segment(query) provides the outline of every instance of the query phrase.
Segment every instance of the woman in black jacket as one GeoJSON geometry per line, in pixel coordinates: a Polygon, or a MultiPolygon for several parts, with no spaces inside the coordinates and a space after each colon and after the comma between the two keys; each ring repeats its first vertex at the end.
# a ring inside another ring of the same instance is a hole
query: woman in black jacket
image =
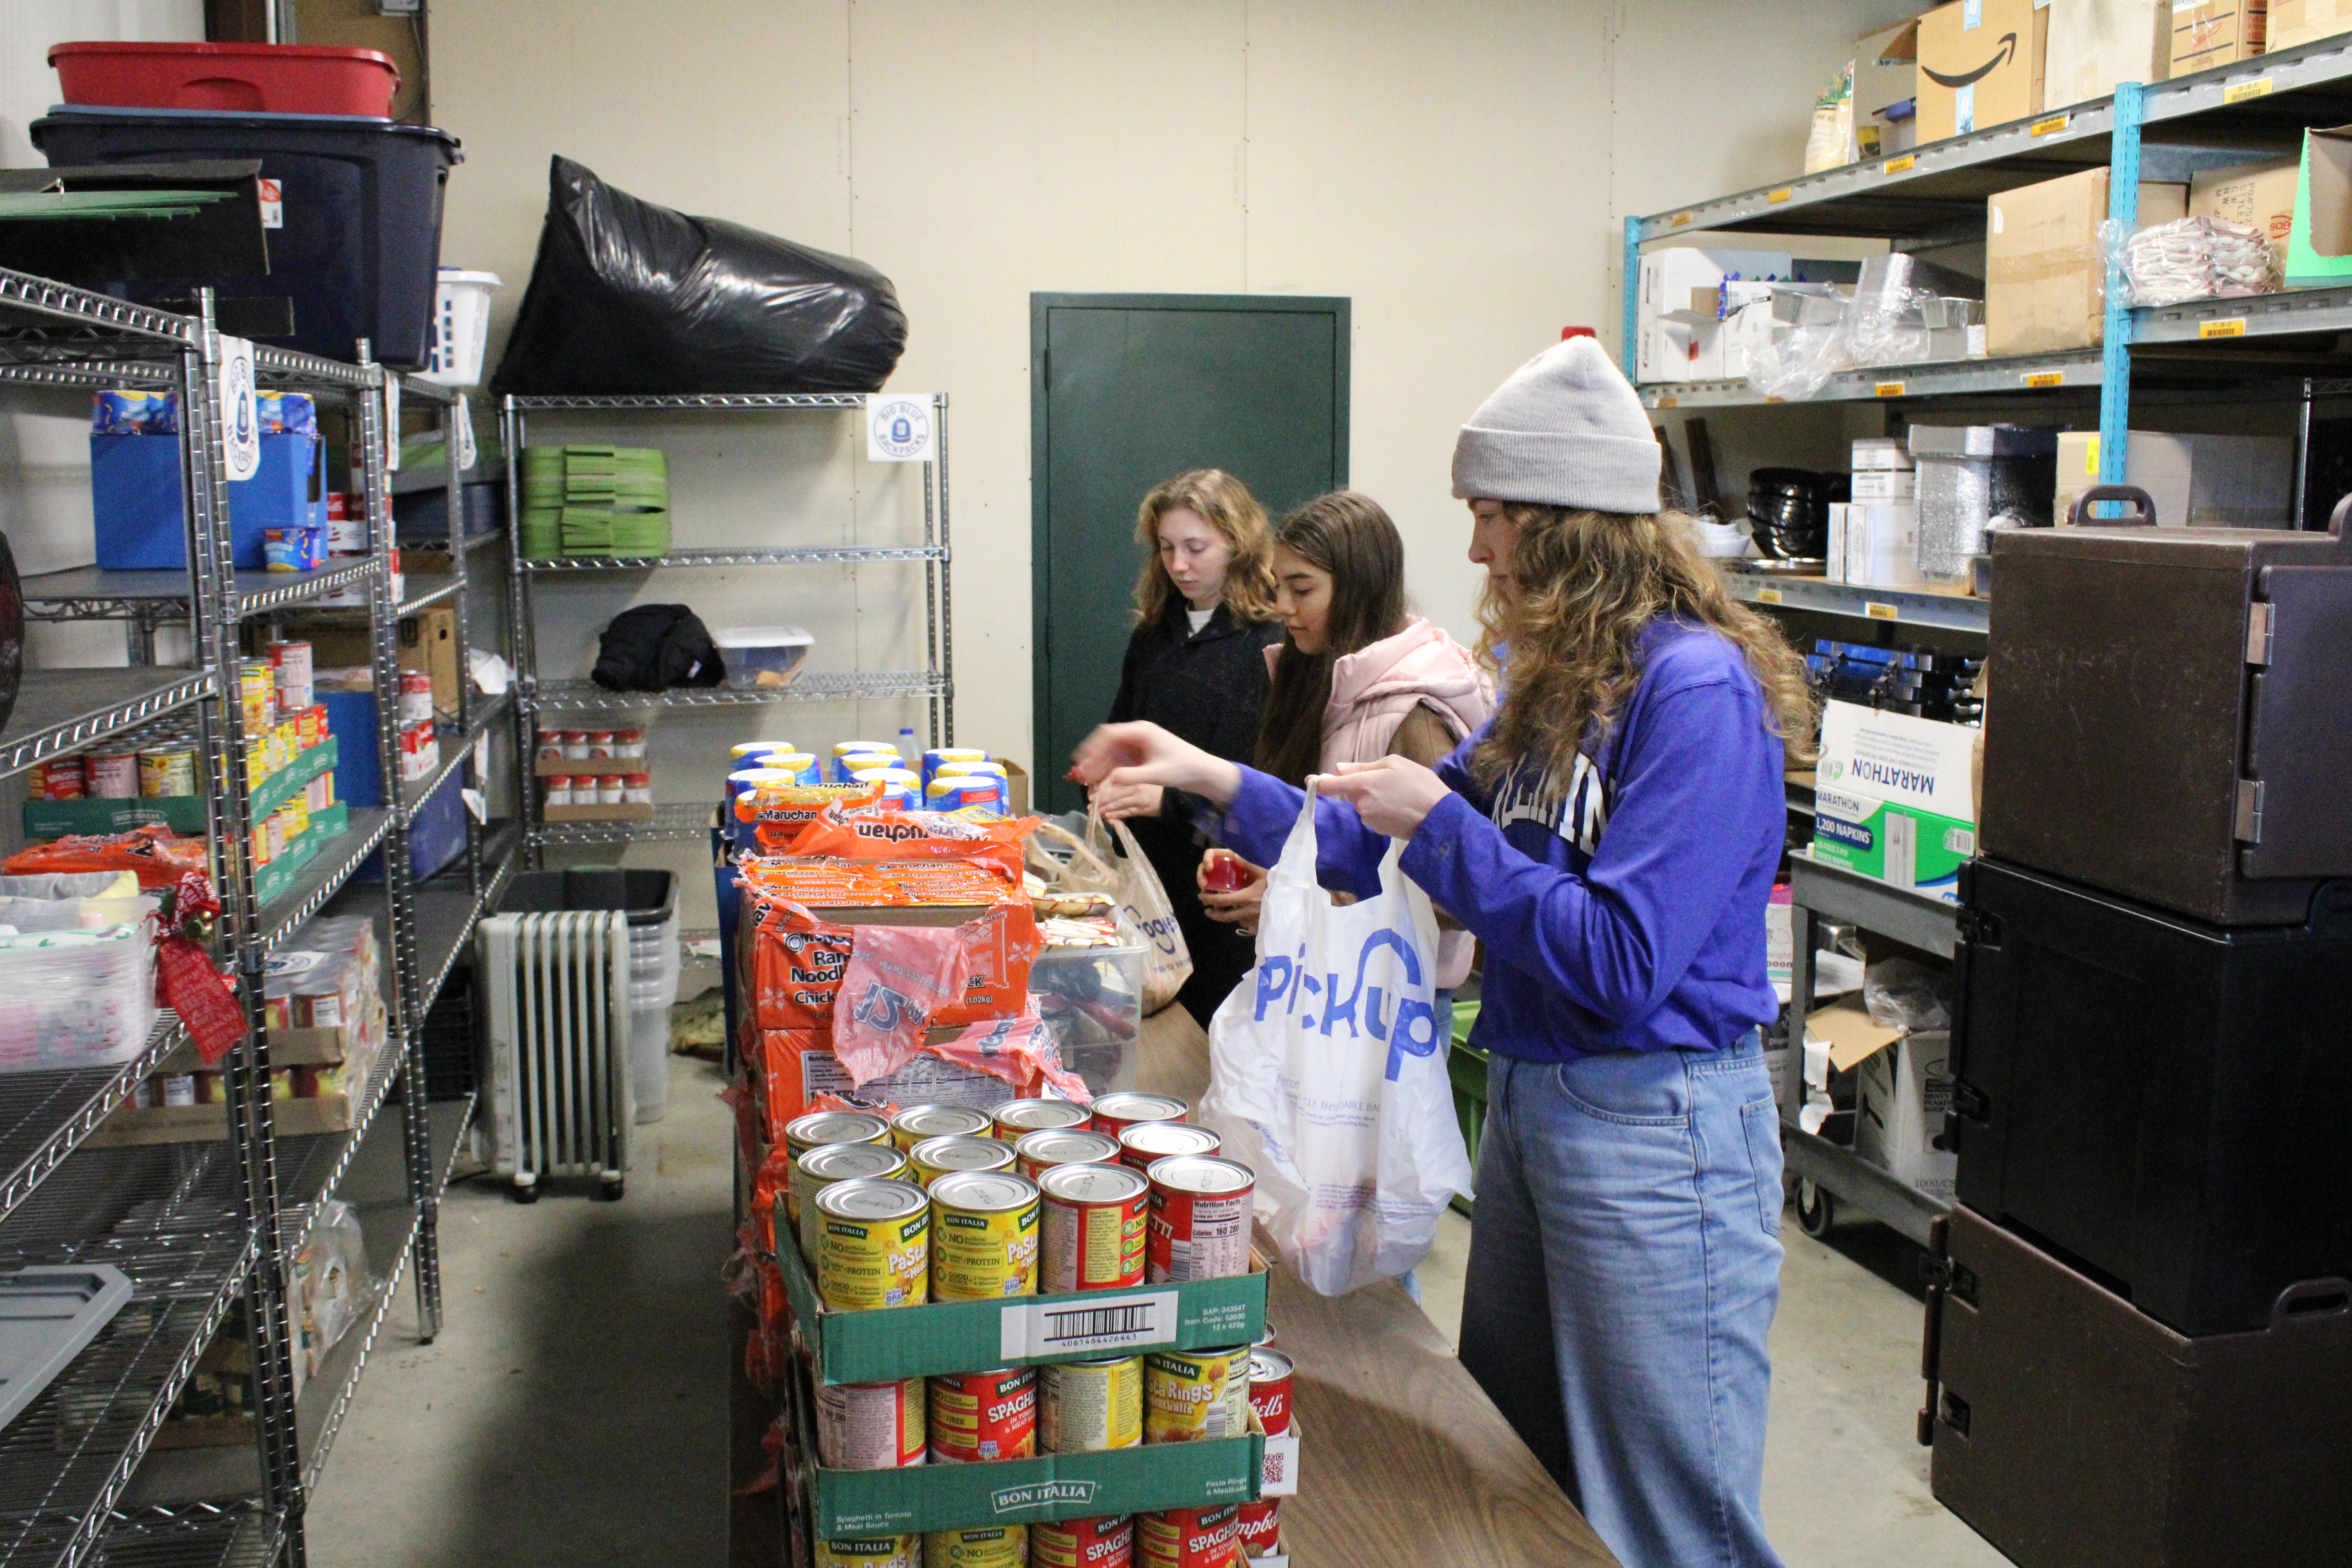
{"type": "MultiPolygon", "coordinates": [[[[1244,762],[1253,755],[1268,679],[1263,648],[1281,640],[1282,629],[1273,617],[1270,529],[1265,512],[1241,480],[1219,469],[1198,469],[1179,475],[1150,490],[1138,510],[1137,539],[1149,552],[1135,588],[1136,619],[1109,721],[1150,721],[1218,757],[1244,762]]],[[[1094,802],[1106,819],[1126,820],[1162,882],[1192,956],[1194,973],[1178,997],[1203,1026],[1255,960],[1254,936],[1206,919],[1194,876],[1205,846],[1193,833],[1190,798],[1154,785],[1098,786],[1094,802]]]]}

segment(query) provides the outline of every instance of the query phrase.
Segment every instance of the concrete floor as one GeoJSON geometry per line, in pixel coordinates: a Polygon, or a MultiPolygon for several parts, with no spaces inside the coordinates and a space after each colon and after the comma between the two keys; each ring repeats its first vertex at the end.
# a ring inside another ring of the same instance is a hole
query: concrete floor
{"type": "MultiPolygon", "coordinates": [[[[668,1116],[645,1129],[625,1199],[607,1205],[560,1189],[522,1208],[486,1179],[458,1183],[443,1205],[446,1327],[433,1346],[416,1345],[413,1290],[403,1290],[310,1509],[310,1558],[320,1568],[724,1568],[728,1305],[718,1277],[730,1251],[730,1123],[715,1068],[675,1058],[668,1116]]],[[[1772,1336],[1775,1384],[1764,1498],[1768,1525],[1790,1568],[2000,1568],[2006,1561],[1929,1496],[1927,1455],[1911,1436],[1921,1394],[1916,1247],[1867,1223],[1833,1231],[1825,1245],[1801,1235],[1790,1217],[1781,1305],[1772,1336]]],[[[1469,1224],[1451,1215],[1421,1273],[1426,1310],[1450,1338],[1457,1333],[1469,1224]]]]}

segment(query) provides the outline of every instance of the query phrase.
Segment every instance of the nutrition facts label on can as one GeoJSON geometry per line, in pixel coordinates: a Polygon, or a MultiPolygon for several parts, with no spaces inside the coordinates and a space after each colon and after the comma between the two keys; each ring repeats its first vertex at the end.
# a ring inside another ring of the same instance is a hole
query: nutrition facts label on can
{"type": "Polygon", "coordinates": [[[1004,1308],[1000,1318],[1000,1354],[1005,1362],[1087,1352],[1107,1352],[1174,1342],[1178,1320],[1178,1294],[1171,1290],[1114,1295],[1091,1293],[1083,1301],[1045,1301],[1004,1308]]]}

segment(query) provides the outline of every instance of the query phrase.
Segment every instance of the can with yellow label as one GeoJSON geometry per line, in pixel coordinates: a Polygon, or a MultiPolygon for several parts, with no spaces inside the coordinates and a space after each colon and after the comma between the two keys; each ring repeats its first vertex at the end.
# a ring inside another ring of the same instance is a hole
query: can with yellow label
{"type": "Polygon", "coordinates": [[[923,1568],[1024,1568],[1028,1559],[1025,1526],[1014,1524],[973,1527],[926,1532],[923,1537],[923,1568]]]}
{"type": "Polygon", "coordinates": [[[1141,1355],[1126,1355],[1048,1364],[1040,1368],[1039,1440],[1041,1449],[1055,1454],[1132,1448],[1142,1443],[1143,1370],[1141,1355]]]}
{"type": "Polygon", "coordinates": [[[857,1178],[832,1184],[815,1194],[820,1237],[816,1265],[820,1296],[828,1310],[855,1310],[924,1305],[928,1299],[930,1214],[928,1195],[912,1183],[857,1178]]]}
{"type": "Polygon", "coordinates": [[[953,1135],[927,1138],[906,1151],[917,1180],[928,1188],[940,1177],[951,1173],[1012,1172],[1016,1161],[1013,1147],[985,1136],[953,1135]]]}
{"type": "Polygon", "coordinates": [[[929,1184],[933,1223],[932,1299],[943,1301],[1002,1299],[1035,1293],[1039,1241],[1040,1199],[1036,1184],[1011,1171],[952,1172],[940,1175],[929,1184]]]}
{"type": "Polygon", "coordinates": [[[1231,1438],[1248,1432],[1248,1373],[1250,1347],[1244,1345],[1220,1349],[1154,1351],[1144,1356],[1144,1440],[1150,1444],[1231,1438]]]}
{"type": "Polygon", "coordinates": [[[802,1250],[814,1263],[819,1237],[814,1197],[816,1193],[839,1181],[863,1179],[886,1180],[906,1179],[908,1168],[905,1159],[893,1145],[886,1142],[823,1145],[802,1153],[791,1167],[788,1190],[788,1223],[800,1238],[802,1250]]]}
{"type": "Polygon", "coordinates": [[[814,1568],[922,1568],[921,1536],[910,1534],[826,1540],[821,1537],[815,1541],[814,1568]]]}

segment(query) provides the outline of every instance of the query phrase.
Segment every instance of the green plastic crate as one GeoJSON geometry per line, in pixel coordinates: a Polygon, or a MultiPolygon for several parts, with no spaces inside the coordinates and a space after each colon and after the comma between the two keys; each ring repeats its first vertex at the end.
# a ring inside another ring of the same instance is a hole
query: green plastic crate
{"type": "MultiPolygon", "coordinates": [[[[1454,1005],[1454,1028],[1448,1061],[1458,1121],[1472,1167],[1475,1168],[1487,1104],[1487,1052],[1469,1044],[1469,1036],[1481,1006],[1476,1000],[1457,1000],[1454,1005]]],[[[1452,1207],[1467,1216],[1473,1214],[1473,1203],[1468,1197],[1458,1194],[1452,1199],[1452,1207]]]]}

